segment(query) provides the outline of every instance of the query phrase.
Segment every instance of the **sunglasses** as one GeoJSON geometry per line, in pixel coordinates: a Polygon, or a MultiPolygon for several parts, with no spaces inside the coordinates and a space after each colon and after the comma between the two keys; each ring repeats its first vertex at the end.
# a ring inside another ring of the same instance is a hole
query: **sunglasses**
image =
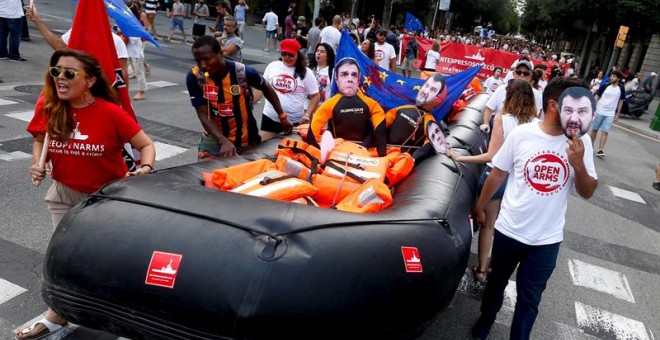
{"type": "Polygon", "coordinates": [[[521,75],[524,76],[530,76],[531,74],[531,72],[530,71],[526,71],[516,70],[515,73],[516,75],[521,76],[521,75]]]}
{"type": "Polygon", "coordinates": [[[289,53],[285,52],[281,52],[281,56],[283,57],[287,57],[292,58],[294,57],[294,54],[289,53]]]}
{"type": "Polygon", "coordinates": [[[65,78],[71,80],[77,76],[82,73],[78,71],[73,70],[75,69],[60,67],[55,66],[49,68],[49,73],[53,78],[57,78],[58,77],[63,73],[65,78]]]}

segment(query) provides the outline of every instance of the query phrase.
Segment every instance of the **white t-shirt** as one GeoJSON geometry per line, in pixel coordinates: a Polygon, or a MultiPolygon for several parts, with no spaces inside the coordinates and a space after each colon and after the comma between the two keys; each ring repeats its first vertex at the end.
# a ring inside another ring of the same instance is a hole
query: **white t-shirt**
{"type": "MultiPolygon", "coordinates": [[[[503,109],[506,96],[506,87],[508,87],[504,84],[498,87],[495,91],[490,97],[486,104],[487,107],[493,111],[493,114],[498,114],[503,109]]],[[[537,113],[542,109],[542,96],[541,92],[533,88],[532,87],[537,113]]]]}
{"type": "MultiPolygon", "coordinates": [[[[112,35],[114,43],[118,58],[121,59],[126,59],[128,58],[128,54],[126,45],[120,37],[114,33],[112,33],[112,35]]],[[[68,45],[70,38],[71,33],[71,29],[68,30],[68,31],[64,33],[61,37],[61,38],[67,46],[68,45]]]]}
{"type": "Polygon", "coordinates": [[[321,30],[321,32],[319,35],[321,43],[328,43],[333,49],[336,53],[338,47],[339,41],[341,37],[340,31],[333,26],[327,26],[321,30]]]}
{"type": "Polygon", "coordinates": [[[486,93],[490,95],[492,95],[499,86],[504,84],[504,82],[501,77],[497,79],[492,76],[491,75],[484,83],[484,88],[486,89],[486,93]]]}
{"type": "Polygon", "coordinates": [[[144,57],[143,47],[143,43],[140,37],[129,37],[129,42],[126,46],[128,55],[131,58],[139,58],[143,59],[144,57]]]}
{"type": "Polygon", "coordinates": [[[597,102],[596,112],[603,116],[613,116],[615,115],[619,99],[621,99],[621,91],[618,85],[613,87],[610,83],[607,87],[597,102]]]}
{"type": "Polygon", "coordinates": [[[22,5],[20,0],[2,0],[0,3],[0,18],[12,19],[16,19],[21,18],[24,14],[22,5]]]}
{"type": "MultiPolygon", "coordinates": [[[[297,122],[302,118],[304,111],[305,98],[310,95],[313,95],[319,92],[317,83],[313,72],[307,67],[305,79],[294,78],[295,68],[287,66],[281,61],[278,60],[270,63],[264,71],[263,77],[273,88],[277,94],[284,113],[288,114],[288,119],[293,123],[297,122]]],[[[271,103],[266,99],[263,113],[274,121],[279,122],[278,115],[271,103]]]]}
{"type": "MultiPolygon", "coordinates": [[[[541,130],[538,122],[517,126],[504,141],[503,145],[493,159],[493,164],[498,168],[509,173],[507,184],[495,228],[505,235],[525,244],[532,245],[546,245],[563,241],[563,231],[567,206],[567,197],[574,185],[575,171],[569,163],[566,153],[567,139],[564,135],[556,136],[547,135],[541,130]]],[[[593,157],[593,150],[589,134],[581,137],[584,147],[583,161],[588,174],[597,180],[593,157]]]]}
{"type": "Polygon", "coordinates": [[[424,69],[431,69],[435,71],[437,64],[437,62],[440,58],[440,53],[436,51],[432,50],[428,50],[426,56],[426,61],[424,67],[424,69]]]}
{"type": "Polygon", "coordinates": [[[261,21],[266,23],[266,30],[269,31],[273,31],[277,29],[278,23],[278,16],[273,12],[267,12],[261,21]]]}
{"type": "Polygon", "coordinates": [[[320,69],[317,68],[315,73],[320,94],[320,99],[319,104],[321,104],[331,97],[331,88],[332,88],[330,79],[329,74],[329,67],[327,66],[320,69]]]}
{"type": "Polygon", "coordinates": [[[384,42],[383,44],[375,43],[375,57],[376,61],[380,67],[390,71],[390,63],[391,59],[396,59],[396,53],[394,48],[390,43],[384,42]]]}

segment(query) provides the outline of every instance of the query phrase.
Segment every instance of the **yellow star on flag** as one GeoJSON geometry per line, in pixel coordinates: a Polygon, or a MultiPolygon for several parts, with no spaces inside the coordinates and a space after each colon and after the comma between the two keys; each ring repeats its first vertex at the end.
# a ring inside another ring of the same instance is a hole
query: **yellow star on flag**
{"type": "Polygon", "coordinates": [[[402,79],[400,79],[396,81],[398,83],[403,86],[406,82],[402,79]]]}
{"type": "Polygon", "coordinates": [[[386,72],[382,71],[381,73],[380,71],[380,78],[384,80],[388,77],[388,74],[386,72]]]}
{"type": "Polygon", "coordinates": [[[366,76],[364,76],[364,83],[368,85],[366,86],[370,86],[371,84],[371,83],[370,79],[366,76]]]}
{"type": "Polygon", "coordinates": [[[106,5],[107,3],[107,7],[113,10],[117,9],[116,8],[112,3],[107,2],[106,5]]]}
{"type": "Polygon", "coordinates": [[[419,91],[421,88],[421,86],[419,85],[417,85],[413,87],[413,90],[419,91]]]}

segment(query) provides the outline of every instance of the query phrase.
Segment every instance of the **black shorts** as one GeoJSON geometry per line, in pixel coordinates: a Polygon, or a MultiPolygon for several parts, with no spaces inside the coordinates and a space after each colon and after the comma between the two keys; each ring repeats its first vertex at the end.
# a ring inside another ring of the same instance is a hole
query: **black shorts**
{"type": "Polygon", "coordinates": [[[193,24],[192,35],[197,36],[204,36],[206,31],[206,25],[200,24],[193,24]]]}
{"type": "Polygon", "coordinates": [[[282,126],[282,125],[279,121],[275,121],[270,118],[266,115],[262,113],[261,130],[263,131],[276,133],[280,133],[283,131],[282,126]]]}

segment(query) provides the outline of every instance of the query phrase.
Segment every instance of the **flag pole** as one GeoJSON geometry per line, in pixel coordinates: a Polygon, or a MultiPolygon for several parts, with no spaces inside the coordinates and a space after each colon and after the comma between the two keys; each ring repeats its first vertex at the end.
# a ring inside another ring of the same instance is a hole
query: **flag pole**
{"type": "Polygon", "coordinates": [[[434,30],[435,23],[436,19],[436,17],[440,2],[440,0],[438,0],[438,1],[435,6],[435,9],[432,23],[431,32],[435,31],[434,30]]]}

